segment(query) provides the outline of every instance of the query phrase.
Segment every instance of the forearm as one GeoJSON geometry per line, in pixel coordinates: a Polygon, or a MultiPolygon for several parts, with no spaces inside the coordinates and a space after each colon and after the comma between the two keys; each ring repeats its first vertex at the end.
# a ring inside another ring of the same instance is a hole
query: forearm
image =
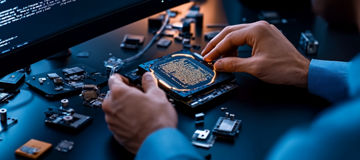
{"type": "Polygon", "coordinates": [[[202,159],[199,154],[195,150],[195,149],[191,144],[188,139],[181,134],[177,129],[173,128],[165,128],[154,132],[147,137],[143,143],[137,154],[136,159],[147,160],[163,160],[176,159],[193,160],[197,160],[202,159]]]}

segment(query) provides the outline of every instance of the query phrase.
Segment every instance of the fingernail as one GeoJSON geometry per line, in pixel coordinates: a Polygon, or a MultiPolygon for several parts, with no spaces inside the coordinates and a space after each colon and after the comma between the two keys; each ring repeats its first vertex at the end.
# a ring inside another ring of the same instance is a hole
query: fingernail
{"type": "Polygon", "coordinates": [[[208,58],[208,55],[207,55],[203,57],[204,61],[208,62],[212,61],[208,58]]]}

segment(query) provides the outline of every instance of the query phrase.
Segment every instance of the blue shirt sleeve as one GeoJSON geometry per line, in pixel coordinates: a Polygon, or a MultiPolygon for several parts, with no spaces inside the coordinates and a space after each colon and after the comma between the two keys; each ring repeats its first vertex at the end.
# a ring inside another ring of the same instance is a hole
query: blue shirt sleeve
{"type": "Polygon", "coordinates": [[[136,160],[175,160],[179,159],[184,160],[198,160],[203,159],[195,150],[195,149],[191,144],[188,139],[181,134],[177,129],[173,128],[165,128],[154,132],[147,137],[143,143],[136,156],[136,160]]]}
{"type": "Polygon", "coordinates": [[[357,99],[337,107],[332,108],[325,112],[311,125],[307,127],[298,128],[292,130],[284,136],[280,140],[270,153],[267,159],[270,160],[315,160],[324,159],[328,160],[345,159],[360,159],[360,137],[359,139],[360,131],[360,98],[357,99]]]}
{"type": "Polygon", "coordinates": [[[310,93],[320,96],[332,102],[338,102],[346,99],[349,97],[348,84],[348,78],[350,62],[329,61],[313,59],[310,64],[308,75],[308,89],[310,93]]]}

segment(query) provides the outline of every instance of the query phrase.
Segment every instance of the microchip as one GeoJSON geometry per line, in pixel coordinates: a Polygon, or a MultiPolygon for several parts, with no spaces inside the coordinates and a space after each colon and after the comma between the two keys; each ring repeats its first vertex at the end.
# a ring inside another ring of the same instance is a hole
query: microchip
{"type": "Polygon", "coordinates": [[[66,140],[62,140],[56,147],[55,149],[58,151],[63,152],[68,152],[72,150],[74,145],[74,142],[66,140]]]}
{"type": "Polygon", "coordinates": [[[63,69],[63,71],[64,75],[69,76],[83,74],[85,72],[84,69],[83,69],[79,67],[73,67],[71,68],[67,68],[63,69]]]}
{"type": "Polygon", "coordinates": [[[32,159],[36,159],[38,158],[51,148],[52,144],[45,142],[33,139],[30,140],[16,150],[15,153],[17,155],[32,159]]]}
{"type": "Polygon", "coordinates": [[[60,76],[56,73],[48,73],[47,76],[51,79],[59,78],[60,76]]]}
{"type": "Polygon", "coordinates": [[[165,38],[163,38],[158,41],[157,46],[163,48],[167,48],[171,45],[172,41],[165,38]]]}
{"type": "Polygon", "coordinates": [[[218,128],[219,131],[230,132],[234,129],[236,122],[237,121],[233,121],[228,119],[224,119],[218,128]]]}
{"type": "Polygon", "coordinates": [[[120,46],[121,48],[130,49],[138,49],[144,42],[145,37],[141,35],[134,35],[128,34],[127,36],[126,34],[123,40],[123,41],[120,46]]]}
{"type": "Polygon", "coordinates": [[[237,135],[238,135],[240,127],[241,127],[242,121],[240,120],[235,119],[233,114],[231,114],[232,116],[223,117],[219,117],[219,118],[213,130],[214,135],[219,136],[217,137],[228,139],[232,139],[237,135]]]}
{"type": "Polygon", "coordinates": [[[21,151],[26,153],[29,154],[33,155],[39,152],[39,149],[37,148],[25,146],[22,146],[20,149],[21,151]]]}
{"type": "Polygon", "coordinates": [[[137,85],[141,85],[141,77],[144,72],[152,72],[159,83],[159,87],[165,90],[169,97],[176,101],[184,104],[192,108],[202,105],[213,100],[218,97],[223,95],[233,90],[238,87],[234,79],[234,75],[230,73],[216,72],[213,68],[212,64],[204,61],[202,56],[196,53],[194,53],[188,50],[182,50],[157,59],[155,59],[139,65],[137,69],[123,75],[129,79],[130,83],[137,85]]]}
{"type": "MultiPolygon", "coordinates": [[[[161,87],[172,92],[171,94],[177,97],[185,98],[189,98],[189,96],[195,96],[193,95],[199,93],[202,91],[209,89],[218,85],[226,83],[234,79],[234,77],[232,74],[226,73],[215,72],[212,67],[201,58],[199,58],[196,54],[189,51],[183,50],[145,63],[140,65],[139,66],[140,72],[153,72],[155,76],[159,81],[161,87]]],[[[195,102],[198,103],[193,105],[196,106],[212,99],[222,94],[222,91],[217,91],[216,95],[204,95],[204,97],[197,99],[202,101],[200,102],[195,102]]],[[[225,91],[229,89],[221,89],[225,91]]],[[[194,101],[189,103],[195,103],[194,101]]]]}
{"type": "Polygon", "coordinates": [[[0,78],[0,88],[7,89],[14,89],[20,86],[24,80],[25,78],[25,73],[21,72],[22,71],[18,71],[13,73],[12,73],[4,77],[0,78]]]}
{"type": "Polygon", "coordinates": [[[152,68],[154,72],[156,77],[164,83],[162,84],[168,85],[171,89],[181,91],[187,91],[192,90],[205,85],[213,83],[213,79],[216,73],[211,69],[198,61],[193,58],[195,57],[181,56],[183,55],[178,56],[174,55],[171,59],[166,59],[154,64],[152,68]]]}

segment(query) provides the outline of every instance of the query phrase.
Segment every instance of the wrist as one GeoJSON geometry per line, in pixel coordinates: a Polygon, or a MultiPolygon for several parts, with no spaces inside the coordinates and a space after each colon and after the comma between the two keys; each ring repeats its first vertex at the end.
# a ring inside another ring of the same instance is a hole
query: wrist
{"type": "Polygon", "coordinates": [[[300,72],[299,83],[295,86],[303,88],[307,88],[308,84],[308,75],[310,63],[310,59],[309,61],[308,59],[304,57],[304,58],[300,63],[300,72]]]}

